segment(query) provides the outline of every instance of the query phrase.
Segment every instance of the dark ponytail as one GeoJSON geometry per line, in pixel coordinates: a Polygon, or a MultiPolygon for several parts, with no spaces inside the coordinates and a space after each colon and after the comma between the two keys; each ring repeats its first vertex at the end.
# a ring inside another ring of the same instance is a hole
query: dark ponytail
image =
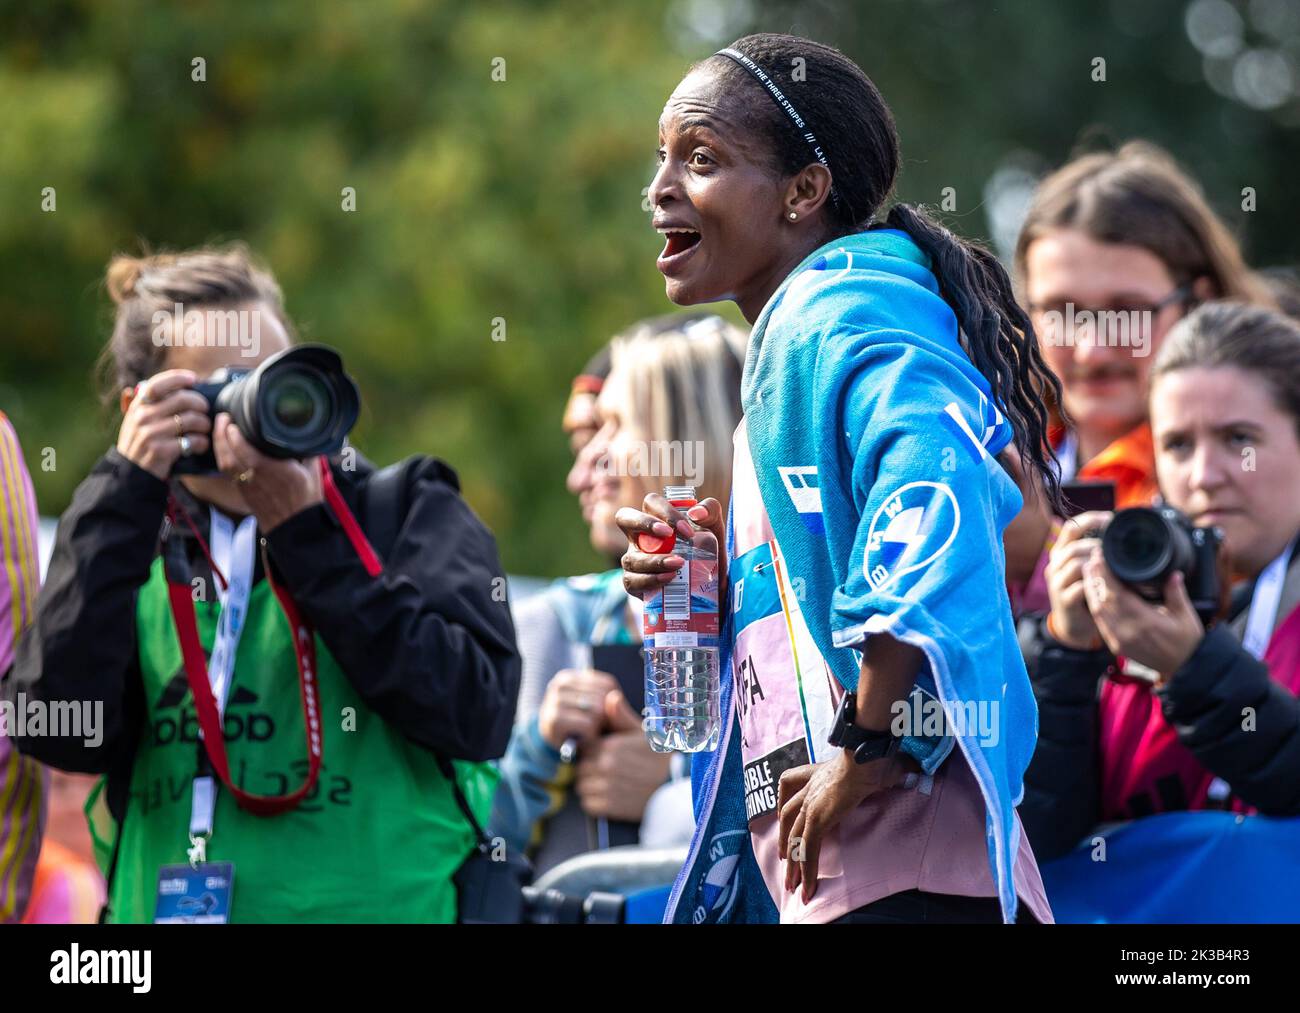
{"type": "MultiPolygon", "coordinates": [[[[1008,275],[991,251],[960,239],[917,209],[899,203],[889,213],[886,224],[907,233],[930,258],[942,295],[955,312],[967,354],[990,385],[992,396],[1012,426],[1017,452],[1027,474],[1040,476],[1048,503],[1059,513],[1065,513],[1055,457],[1047,440],[1048,402],[1061,403],[1061,384],[1042,359],[1031,323],[1015,299],[1008,275]]],[[[869,228],[892,190],[900,159],[894,118],[879,91],[859,66],[835,48],[791,35],[759,34],[739,39],[731,45],[772,76],[815,134],[832,174],[835,198],[822,205],[829,232],[828,240],[869,228]],[[788,70],[796,65],[805,68],[798,80],[788,70]]],[[[744,105],[745,119],[768,138],[773,170],[784,177],[800,171],[812,161],[808,140],[750,72],[728,56],[714,56],[717,76],[744,105]]]]}
{"type": "Polygon", "coordinates": [[[1047,398],[1059,406],[1063,401],[1060,381],[1044,362],[1030,320],[1015,298],[1009,276],[995,255],[984,247],[964,241],[917,208],[899,202],[890,210],[885,224],[907,233],[921,250],[930,257],[942,298],[953,308],[962,334],[964,348],[979,372],[988,380],[994,399],[1011,424],[1019,457],[1027,472],[1037,471],[1043,481],[1047,502],[1060,516],[1066,514],[1056,461],[1047,439],[1048,423],[1047,398]]]}

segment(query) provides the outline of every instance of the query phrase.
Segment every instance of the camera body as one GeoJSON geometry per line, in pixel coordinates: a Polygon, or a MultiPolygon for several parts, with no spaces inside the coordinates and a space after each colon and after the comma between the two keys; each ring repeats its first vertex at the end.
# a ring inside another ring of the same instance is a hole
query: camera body
{"type": "MultiPolygon", "coordinates": [[[[344,370],[340,354],[325,345],[298,345],[270,357],[254,368],[229,367],[220,369],[192,388],[206,399],[211,419],[226,411],[252,446],[267,456],[284,459],[339,453],[359,414],[360,400],[355,382],[344,370]]],[[[173,474],[210,474],[218,471],[213,450],[177,460],[173,474]]]]}
{"type": "Polygon", "coordinates": [[[1163,602],[1165,585],[1174,572],[1183,572],[1187,593],[1203,624],[1208,625],[1219,609],[1221,588],[1217,559],[1223,536],[1217,527],[1197,527],[1181,512],[1170,506],[1127,508],[1116,513],[1102,535],[1102,552],[1107,566],[1118,579],[1148,601],[1163,602]]]}

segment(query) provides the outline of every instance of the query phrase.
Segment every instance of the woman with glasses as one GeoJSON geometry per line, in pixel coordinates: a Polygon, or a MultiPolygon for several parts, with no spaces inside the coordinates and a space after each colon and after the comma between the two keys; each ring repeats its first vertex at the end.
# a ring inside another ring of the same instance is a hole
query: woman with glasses
{"type": "MultiPolygon", "coordinates": [[[[1113,489],[1112,509],[1148,504],[1157,496],[1156,459],[1148,416],[1148,380],[1167,333],[1201,301],[1223,298],[1272,307],[1275,301],[1265,282],[1245,265],[1238,243],[1209,205],[1196,183],[1161,148],[1133,141],[1112,153],[1095,153],[1074,160],[1046,179],[1036,192],[1017,245],[1014,268],[1044,357],[1060,379],[1062,394],[1050,435],[1064,483],[1108,483],[1113,489]]],[[[1067,524],[1026,495],[1026,508],[1007,530],[1008,581],[1039,709],[1039,745],[1025,777],[1026,793],[1020,811],[1034,848],[1050,857],[1068,849],[1081,835],[1073,801],[1081,772],[1067,757],[1075,756],[1081,730],[1071,682],[1045,678],[1037,661],[1064,647],[1093,646],[1097,630],[1085,621],[1083,568],[1097,543],[1091,535],[1107,514],[1090,512],[1067,524]]]]}
{"type": "MultiPolygon", "coordinates": [[[[1112,483],[1115,509],[1148,503],[1156,492],[1153,451],[1146,407],[1147,376],[1165,335],[1191,308],[1203,301],[1222,298],[1274,307],[1275,301],[1265,283],[1245,265],[1238,243],[1211,208],[1197,185],[1163,150],[1144,142],[1130,142],[1115,152],[1088,154],[1069,163],[1043,181],[1034,196],[1014,254],[1019,285],[1045,360],[1061,381],[1063,394],[1048,436],[1058,458],[1062,482],[1112,483]]],[[[1009,582],[1017,614],[1047,611],[1048,553],[1060,531],[1059,520],[1027,496],[1027,507],[1006,532],[1009,582]]],[[[1070,558],[1071,574],[1079,561],[1070,558]]]]}

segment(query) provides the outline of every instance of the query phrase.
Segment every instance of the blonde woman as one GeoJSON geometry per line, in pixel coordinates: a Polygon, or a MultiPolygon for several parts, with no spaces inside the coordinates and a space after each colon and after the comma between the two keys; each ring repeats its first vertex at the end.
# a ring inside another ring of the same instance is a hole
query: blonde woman
{"type": "MultiPolygon", "coordinates": [[[[531,847],[538,872],[592,848],[636,843],[667,844],[677,834],[685,844],[691,822],[689,793],[668,787],[673,757],[650,750],[641,727],[639,602],[626,595],[619,568],[560,580],[515,611],[524,674],[516,725],[505,759],[493,814],[493,830],[517,848],[531,847]]],[[[567,486],[578,494],[596,551],[625,539],[614,520],[617,511],[672,483],[695,484],[698,494],[726,500],[730,493],[731,439],[740,415],[738,390],[745,333],[714,315],[690,314],[640,321],[611,341],[609,373],[596,400],[597,432],[578,452],[567,486]]]]}

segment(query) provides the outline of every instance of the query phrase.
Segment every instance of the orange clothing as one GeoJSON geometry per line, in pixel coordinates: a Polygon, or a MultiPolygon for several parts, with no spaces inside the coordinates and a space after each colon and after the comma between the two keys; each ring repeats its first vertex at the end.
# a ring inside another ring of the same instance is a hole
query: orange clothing
{"type": "MultiPolygon", "coordinates": [[[[1155,468],[1153,439],[1149,424],[1143,423],[1112,443],[1077,471],[1075,478],[1082,481],[1108,481],[1115,485],[1115,509],[1151,505],[1158,492],[1155,468]]],[[[1037,566],[1032,576],[1022,585],[1007,585],[1016,617],[1031,612],[1046,612],[1050,606],[1047,590],[1045,571],[1051,550],[1060,534],[1064,522],[1056,517],[1051,525],[1037,566]]],[[[1059,446],[1066,432],[1063,426],[1052,426],[1049,432],[1049,441],[1054,448],[1059,446]]]]}
{"type": "Polygon", "coordinates": [[[1112,443],[1078,470],[1077,479],[1085,481],[1109,481],[1114,483],[1116,492],[1116,509],[1148,505],[1153,501],[1158,491],[1155,469],[1153,438],[1149,424],[1143,423],[1112,443]]]}

